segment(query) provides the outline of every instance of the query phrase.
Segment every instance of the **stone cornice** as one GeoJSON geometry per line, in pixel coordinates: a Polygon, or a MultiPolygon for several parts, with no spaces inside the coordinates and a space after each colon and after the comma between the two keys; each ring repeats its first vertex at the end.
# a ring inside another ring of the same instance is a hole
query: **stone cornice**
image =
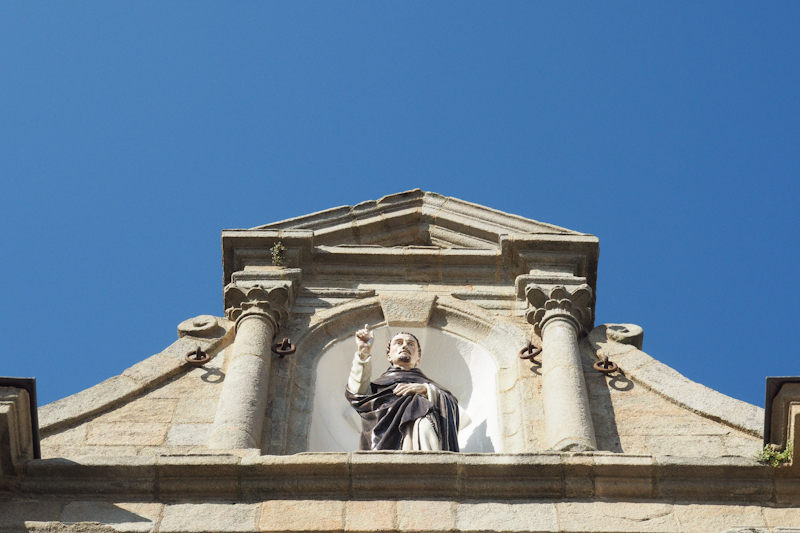
{"type": "Polygon", "coordinates": [[[593,293],[589,285],[583,284],[576,287],[569,288],[559,285],[552,287],[542,287],[538,285],[528,285],[525,290],[525,295],[530,307],[526,312],[526,320],[534,326],[534,332],[541,337],[542,329],[546,322],[555,317],[562,317],[571,320],[574,324],[578,333],[590,330],[593,320],[593,314],[590,305],[593,293]]]}
{"type": "Polygon", "coordinates": [[[596,237],[429,192],[413,190],[353,206],[346,206],[250,229],[225,230],[222,234],[224,284],[231,283],[236,272],[272,266],[270,248],[279,241],[286,249],[284,266],[301,269],[308,280],[333,277],[380,278],[395,281],[415,281],[438,282],[450,280],[462,283],[505,283],[524,273],[542,272],[546,275],[559,275],[567,272],[595,287],[599,245],[596,237]]]}
{"type": "Polygon", "coordinates": [[[31,496],[112,498],[119,497],[164,500],[198,499],[252,501],[265,498],[336,499],[372,499],[406,497],[410,494],[425,494],[425,498],[532,500],[584,499],[663,501],[732,502],[794,504],[800,503],[800,480],[794,467],[774,468],[757,464],[753,459],[728,457],[713,459],[666,456],[660,457],[604,453],[476,454],[386,452],[314,453],[285,456],[185,455],[81,458],[80,462],[62,459],[33,460],[27,463],[26,472],[14,490],[17,497],[31,496]]]}

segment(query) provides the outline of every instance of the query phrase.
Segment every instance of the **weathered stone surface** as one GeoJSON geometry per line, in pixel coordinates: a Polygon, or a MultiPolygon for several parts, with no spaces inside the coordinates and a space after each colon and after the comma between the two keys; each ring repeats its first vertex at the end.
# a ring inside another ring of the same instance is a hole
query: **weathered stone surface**
{"type": "Polygon", "coordinates": [[[553,453],[539,453],[535,454],[511,454],[461,455],[458,462],[460,469],[458,478],[459,488],[458,492],[462,497],[479,498],[503,497],[510,498],[545,498],[559,497],[563,492],[564,472],[561,454],[553,453]]]}
{"type": "Polygon", "coordinates": [[[87,445],[111,445],[120,446],[124,445],[145,446],[152,446],[162,444],[170,427],[169,424],[140,422],[120,422],[102,423],[98,422],[91,425],[87,437],[87,445]]]}
{"type": "Polygon", "coordinates": [[[158,385],[184,369],[183,359],[186,353],[200,345],[203,349],[212,354],[221,349],[230,341],[230,322],[220,319],[221,328],[212,337],[203,339],[188,337],[180,339],[161,352],[133,366],[118,376],[113,377],[89,389],[39,408],[39,426],[43,436],[60,428],[73,424],[90,416],[107,410],[158,385]]]}
{"type": "Polygon", "coordinates": [[[460,531],[479,531],[510,532],[525,531],[554,532],[559,531],[555,503],[531,503],[467,502],[457,504],[456,517],[456,528],[460,531]]]}
{"type": "Polygon", "coordinates": [[[658,362],[654,361],[632,373],[633,378],[643,383],[679,404],[699,413],[724,421],[732,426],[757,436],[762,433],[764,412],[762,408],[731,398],[709,388],[689,380],[674,370],[658,362]]]}
{"type": "Polygon", "coordinates": [[[478,306],[449,297],[439,296],[435,302],[428,326],[436,327],[463,337],[479,344],[490,334],[493,326],[492,321],[486,320],[491,316],[478,306]]]}
{"type": "MultiPolygon", "coordinates": [[[[154,385],[179,373],[185,364],[183,360],[166,353],[158,353],[132,366],[124,371],[121,375],[143,385],[154,385]]],[[[185,346],[187,354],[189,350],[189,346],[185,346]]]]}
{"type": "MultiPolygon", "coordinates": [[[[581,362],[581,356],[577,341],[578,323],[570,316],[554,315],[543,319],[542,336],[542,391],[545,419],[547,443],[549,448],[560,451],[583,451],[596,449],[596,439],[581,362]]],[[[548,313],[560,311],[557,309],[548,309],[548,313]]]]}
{"type": "Polygon", "coordinates": [[[629,344],[622,343],[614,339],[616,333],[607,331],[609,327],[618,326],[613,324],[600,326],[591,331],[584,345],[589,351],[597,356],[607,355],[620,366],[628,378],[652,390],[676,404],[708,418],[721,421],[728,426],[738,429],[759,438],[763,429],[763,409],[729,397],[690,380],[671,368],[657,361],[629,344]]]}
{"type": "Polygon", "coordinates": [[[211,373],[204,369],[196,369],[177,376],[168,382],[157,388],[147,394],[148,398],[198,399],[203,398],[216,400],[219,396],[224,381],[218,372],[211,373]],[[211,374],[205,378],[206,374],[211,374]]]}
{"type": "Polygon", "coordinates": [[[142,533],[152,531],[161,515],[163,505],[158,503],[115,503],[103,501],[74,501],[67,504],[62,511],[60,519],[62,523],[94,522],[112,527],[115,531],[129,533],[142,533]]]}
{"type": "Polygon", "coordinates": [[[241,492],[248,497],[257,497],[265,493],[278,496],[295,497],[302,494],[315,495],[339,495],[348,493],[350,482],[350,467],[348,455],[336,453],[314,454],[309,453],[289,456],[263,456],[259,455],[243,458],[241,462],[241,492]]]}
{"type": "Polygon", "coordinates": [[[92,456],[84,456],[79,461],[68,459],[54,459],[34,460],[27,463],[25,476],[20,487],[21,492],[27,494],[49,495],[62,498],[77,499],[82,495],[90,499],[96,499],[98,494],[108,498],[132,499],[151,498],[155,495],[156,479],[155,461],[151,458],[116,456],[112,457],[92,456]]]}
{"type": "Polygon", "coordinates": [[[433,497],[445,497],[457,494],[458,486],[459,455],[450,453],[434,454],[428,452],[356,452],[350,456],[350,471],[352,491],[356,497],[365,498],[371,497],[377,492],[395,497],[405,497],[409,494],[413,494],[421,479],[425,479],[426,495],[433,497]],[[390,468],[393,473],[390,477],[385,474],[390,468]]]}
{"type": "Polygon", "coordinates": [[[277,533],[285,531],[317,531],[326,532],[341,531],[344,527],[345,502],[337,500],[275,500],[263,502],[261,510],[260,531],[266,533],[277,533]]]}
{"type": "Polygon", "coordinates": [[[39,408],[38,412],[40,429],[43,435],[118,404],[125,399],[132,397],[136,394],[141,392],[145,389],[140,383],[126,376],[115,376],[91,388],[39,408]]]}
{"type": "Polygon", "coordinates": [[[218,333],[218,329],[222,327],[218,323],[218,318],[211,315],[201,315],[194,318],[185,320],[178,325],[178,338],[186,336],[197,337],[205,337],[214,336],[218,333]]]}
{"type": "Polygon", "coordinates": [[[587,532],[614,531],[612,532],[644,532],[671,533],[679,530],[673,514],[672,505],[658,503],[632,502],[560,502],[555,504],[557,511],[560,531],[587,532]]]}
{"type": "Polygon", "coordinates": [[[121,445],[106,446],[102,445],[98,446],[77,445],[71,446],[51,446],[42,444],[42,456],[44,459],[51,458],[64,458],[97,457],[105,456],[109,457],[124,456],[134,456],[139,454],[140,447],[134,446],[119,446],[121,445]]]}
{"type": "Polygon", "coordinates": [[[800,528],[800,507],[795,506],[793,507],[763,507],[762,510],[766,525],[771,528],[800,528]]]}
{"type": "Polygon", "coordinates": [[[611,455],[594,455],[593,460],[594,468],[591,474],[594,480],[594,495],[601,498],[643,498],[653,496],[655,489],[654,483],[655,463],[651,456],[641,456],[609,454],[611,455]]]}
{"type": "Polygon", "coordinates": [[[226,369],[226,376],[219,399],[212,430],[208,440],[208,446],[213,449],[259,448],[268,394],[272,355],[270,350],[277,326],[277,316],[271,316],[280,308],[281,317],[286,311],[283,298],[285,290],[272,289],[267,293],[260,288],[247,290],[228,285],[227,295],[231,291],[237,294],[243,291],[250,295],[251,300],[234,300],[236,307],[227,310],[238,317],[236,336],[226,369]],[[277,292],[282,299],[277,302],[273,301],[277,292]],[[254,300],[252,298],[265,298],[269,301],[254,300]],[[269,312],[260,311],[265,305],[269,312]],[[259,312],[252,311],[259,308],[259,312]]]}
{"type": "Polygon", "coordinates": [[[771,500],[774,494],[774,469],[757,464],[753,458],[733,457],[721,457],[715,458],[660,456],[655,458],[657,465],[657,482],[660,497],[689,501],[706,502],[723,502],[734,501],[755,503],[771,500]]]}
{"type": "Polygon", "coordinates": [[[88,429],[88,424],[81,424],[75,427],[64,429],[53,434],[49,435],[41,440],[42,450],[56,446],[79,446],[85,444],[86,436],[88,429]]]}
{"type": "Polygon", "coordinates": [[[196,424],[209,423],[213,422],[217,405],[216,399],[206,398],[185,398],[178,401],[173,420],[174,424],[196,424]]]}
{"type": "Polygon", "coordinates": [[[426,500],[407,500],[398,502],[398,525],[400,530],[405,531],[449,531],[455,529],[455,503],[451,501],[426,500]]]}
{"type": "Polygon", "coordinates": [[[213,424],[207,423],[205,424],[183,424],[173,425],[169,430],[164,445],[169,446],[202,446],[206,444],[213,424]]]}
{"type": "Polygon", "coordinates": [[[380,295],[380,300],[382,309],[387,322],[390,327],[425,327],[428,323],[433,305],[436,298],[436,293],[422,293],[385,293],[380,295]]]}
{"type": "Polygon", "coordinates": [[[11,530],[15,530],[24,531],[25,521],[55,521],[60,519],[61,511],[65,503],[61,501],[25,499],[21,500],[0,501],[0,531],[11,530]]]}
{"type": "Polygon", "coordinates": [[[132,423],[136,422],[159,423],[171,423],[177,402],[175,399],[152,398],[144,396],[123,405],[115,409],[101,415],[95,419],[95,423],[98,422],[102,423],[121,422],[132,423]]]}
{"type": "Polygon", "coordinates": [[[676,503],[674,507],[675,515],[682,531],[697,532],[716,531],[720,532],[734,528],[754,528],[765,527],[766,523],[759,506],[733,505],[697,504],[686,504],[676,503]]]}
{"type": "Polygon", "coordinates": [[[396,512],[397,502],[393,501],[369,500],[352,500],[345,503],[345,531],[364,532],[387,532],[396,530],[396,512]]]}
{"type": "Polygon", "coordinates": [[[747,457],[754,457],[763,448],[763,444],[761,440],[747,435],[739,435],[733,434],[723,437],[723,441],[727,455],[733,455],[747,457]]]}
{"type": "Polygon", "coordinates": [[[720,457],[726,455],[726,450],[722,436],[715,436],[699,435],[695,436],[689,435],[670,435],[668,436],[646,436],[644,440],[647,442],[647,451],[654,454],[665,455],[693,457],[720,457]]]}
{"type": "Polygon", "coordinates": [[[158,493],[161,498],[175,499],[204,498],[213,493],[215,499],[225,499],[236,500],[239,494],[239,471],[238,466],[241,459],[234,455],[220,455],[216,456],[200,455],[164,455],[157,458],[158,493]]]}
{"type": "Polygon", "coordinates": [[[257,530],[257,515],[259,511],[259,504],[228,503],[209,503],[195,504],[183,503],[181,504],[169,504],[165,506],[159,529],[161,533],[197,533],[216,532],[249,533],[257,530]]]}

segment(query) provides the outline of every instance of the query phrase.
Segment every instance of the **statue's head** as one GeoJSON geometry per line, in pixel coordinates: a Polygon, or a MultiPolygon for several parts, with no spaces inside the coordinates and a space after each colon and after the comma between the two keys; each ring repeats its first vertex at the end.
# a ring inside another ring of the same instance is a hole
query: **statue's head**
{"type": "Polygon", "coordinates": [[[391,364],[402,368],[408,370],[415,368],[419,365],[421,358],[421,347],[418,340],[414,335],[405,332],[401,332],[392,337],[387,347],[387,358],[391,364]]]}

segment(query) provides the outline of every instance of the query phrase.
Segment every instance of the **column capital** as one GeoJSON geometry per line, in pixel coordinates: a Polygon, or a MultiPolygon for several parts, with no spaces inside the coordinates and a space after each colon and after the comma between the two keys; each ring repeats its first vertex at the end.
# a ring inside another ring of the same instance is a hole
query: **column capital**
{"type": "Polygon", "coordinates": [[[545,288],[531,283],[525,289],[525,295],[529,305],[525,315],[528,322],[534,326],[534,332],[541,337],[544,325],[550,320],[557,317],[568,319],[575,325],[577,334],[590,328],[593,316],[592,309],[589,305],[592,297],[592,289],[586,284],[568,288],[560,285],[545,288]]]}
{"type": "Polygon", "coordinates": [[[225,313],[227,318],[238,323],[244,317],[255,314],[265,316],[274,323],[275,330],[288,319],[292,293],[291,289],[292,281],[270,284],[262,284],[243,286],[233,283],[226,286],[224,292],[225,313]]]}

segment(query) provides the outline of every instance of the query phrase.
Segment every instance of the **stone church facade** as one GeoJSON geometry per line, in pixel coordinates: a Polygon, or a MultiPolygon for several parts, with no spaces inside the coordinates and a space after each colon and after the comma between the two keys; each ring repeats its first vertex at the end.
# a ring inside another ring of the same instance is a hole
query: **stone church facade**
{"type": "Polygon", "coordinates": [[[438,531],[647,532],[800,531],[800,463],[796,454],[778,468],[754,460],[766,441],[782,449],[794,442],[800,423],[800,382],[777,381],[764,439],[765,411],[692,382],[643,351],[643,330],[634,324],[594,324],[599,246],[598,238],[432,193],[415,190],[245,230],[227,230],[222,233],[224,316],[198,316],[178,325],[178,340],[160,353],[85,391],[32,411],[32,391],[12,380],[0,381],[0,531],[237,532],[355,532],[438,531]],[[372,328],[378,348],[402,330],[415,334],[423,348],[421,369],[456,395],[471,422],[457,434],[461,452],[358,452],[359,420],[343,396],[354,348],[353,334],[366,324],[372,328]]]}

